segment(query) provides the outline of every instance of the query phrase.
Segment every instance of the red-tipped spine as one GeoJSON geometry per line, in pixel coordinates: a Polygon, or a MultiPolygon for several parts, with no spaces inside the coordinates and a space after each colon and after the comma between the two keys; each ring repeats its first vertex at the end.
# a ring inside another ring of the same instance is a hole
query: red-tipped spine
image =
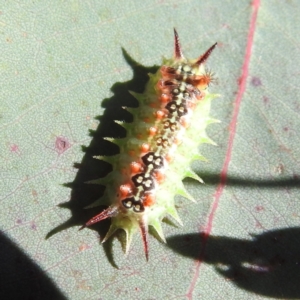
{"type": "Polygon", "coordinates": [[[117,208],[115,207],[110,207],[108,208],[92,218],[84,225],[78,230],[82,230],[84,228],[92,225],[108,218],[115,217],[118,212],[117,208]]]}
{"type": "Polygon", "coordinates": [[[181,47],[178,34],[175,28],[174,29],[174,55],[176,59],[180,59],[184,58],[181,48],[181,47]]]}
{"type": "Polygon", "coordinates": [[[199,65],[205,63],[206,61],[209,57],[212,52],[217,45],[217,43],[216,43],[210,47],[204,54],[199,57],[199,58],[195,63],[195,65],[199,65]]]}
{"type": "Polygon", "coordinates": [[[144,248],[146,259],[148,261],[149,256],[148,237],[148,226],[143,220],[141,221],[140,222],[140,228],[142,236],[144,248]]]}

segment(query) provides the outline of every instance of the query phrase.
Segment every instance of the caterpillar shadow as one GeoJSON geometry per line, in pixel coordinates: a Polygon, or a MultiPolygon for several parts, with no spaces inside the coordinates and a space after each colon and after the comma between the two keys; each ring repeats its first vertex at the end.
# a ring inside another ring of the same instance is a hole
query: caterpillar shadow
{"type": "MultiPolygon", "coordinates": [[[[126,51],[122,49],[123,55],[126,61],[132,69],[133,73],[133,78],[129,81],[121,83],[115,83],[111,89],[113,96],[103,100],[101,106],[105,109],[103,115],[95,118],[100,121],[96,131],[91,130],[90,135],[92,139],[88,147],[81,147],[84,153],[84,157],[80,163],[75,163],[74,167],[78,169],[77,174],[73,182],[64,184],[64,186],[71,189],[70,201],[58,205],[61,207],[69,209],[71,213],[71,217],[62,224],[51,230],[46,236],[46,240],[57,233],[74,226],[81,226],[92,217],[100,212],[103,208],[99,207],[88,209],[83,208],[92,203],[102,196],[105,187],[100,185],[87,184],[85,182],[106,176],[112,169],[110,164],[93,158],[93,156],[100,155],[112,155],[116,154],[120,151],[117,146],[103,139],[105,137],[109,137],[120,138],[125,137],[126,133],[124,129],[113,121],[116,120],[123,120],[127,122],[133,121],[131,114],[121,108],[125,106],[131,107],[135,107],[139,104],[129,92],[130,90],[140,93],[142,93],[149,78],[147,73],[156,73],[158,66],[148,67],[143,66],[130,57],[126,51]]],[[[106,220],[89,228],[94,230],[99,234],[100,238],[104,237],[109,227],[110,221],[106,220]]],[[[111,249],[112,244],[109,239],[103,246],[109,261],[115,267],[111,249]]]]}

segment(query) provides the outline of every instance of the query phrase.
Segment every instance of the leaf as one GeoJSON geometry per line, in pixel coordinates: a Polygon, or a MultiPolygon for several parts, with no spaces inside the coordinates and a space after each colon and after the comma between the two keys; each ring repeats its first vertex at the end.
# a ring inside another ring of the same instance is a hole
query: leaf
{"type": "Polygon", "coordinates": [[[299,124],[299,48],[300,42],[298,20],[300,5],[297,1],[176,1],[133,1],[51,1],[3,1],[0,15],[1,37],[0,79],[1,83],[0,122],[1,156],[1,257],[2,261],[0,290],[7,299],[29,298],[46,299],[227,299],[300,298],[299,281],[299,185],[299,124]],[[200,152],[210,161],[194,163],[193,169],[205,181],[204,185],[192,180],[184,181],[187,188],[197,201],[197,205],[178,197],[179,214],[185,226],[179,228],[169,223],[163,224],[167,245],[151,235],[149,263],[145,261],[142,243],[138,235],[126,257],[117,238],[99,244],[99,235],[103,238],[110,221],[90,230],[77,231],[99,208],[83,209],[103,194],[103,186],[83,183],[106,175],[110,170],[109,164],[91,157],[116,153],[118,148],[101,138],[107,137],[125,137],[125,131],[112,120],[130,120],[130,115],[121,107],[134,105],[135,101],[128,91],[142,92],[149,72],[153,72],[161,62],[161,56],[169,57],[173,51],[173,27],[177,28],[186,56],[196,57],[217,41],[219,45],[209,60],[209,67],[217,74],[218,82],[211,91],[222,94],[222,98],[214,100],[212,115],[223,123],[210,125],[209,135],[219,146],[204,145],[200,152]]]}

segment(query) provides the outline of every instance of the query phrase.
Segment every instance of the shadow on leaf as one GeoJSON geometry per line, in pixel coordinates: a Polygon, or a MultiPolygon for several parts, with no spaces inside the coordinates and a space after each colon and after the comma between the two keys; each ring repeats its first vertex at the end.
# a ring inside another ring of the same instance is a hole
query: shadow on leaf
{"type": "MultiPolygon", "coordinates": [[[[88,209],[83,208],[92,203],[102,196],[105,187],[100,185],[86,184],[86,182],[95,179],[104,177],[112,170],[110,164],[93,158],[93,156],[100,155],[112,155],[116,154],[120,151],[117,146],[103,139],[105,137],[111,137],[118,138],[125,137],[126,133],[124,129],[113,121],[116,120],[123,120],[127,122],[132,122],[132,115],[121,107],[136,107],[138,103],[129,92],[131,90],[138,93],[142,93],[149,78],[147,73],[156,73],[158,66],[149,67],[145,67],[134,61],[124,49],[122,49],[124,58],[133,71],[133,79],[127,82],[114,84],[111,89],[113,96],[108,99],[104,99],[101,106],[105,109],[103,115],[95,118],[100,121],[98,128],[94,131],[89,131],[92,137],[92,141],[88,147],[82,147],[85,154],[81,162],[74,165],[78,170],[76,177],[73,182],[64,185],[71,189],[71,194],[70,201],[60,204],[60,207],[70,209],[72,216],[67,221],[50,231],[46,237],[47,239],[59,232],[74,226],[81,226],[86,223],[89,219],[99,213],[105,207],[99,207],[88,209]]],[[[90,229],[97,231],[102,240],[108,230],[110,221],[105,219],[103,222],[93,225],[90,229]]],[[[112,244],[110,238],[103,246],[109,261],[116,268],[112,255],[112,244]]]]}
{"type": "Polygon", "coordinates": [[[10,240],[4,234],[0,232],[0,260],[1,270],[0,291],[1,299],[56,299],[58,300],[67,299],[60,291],[56,285],[36,263],[26,255],[25,255],[23,250],[19,249],[17,245],[10,240]]]}
{"type": "Polygon", "coordinates": [[[206,237],[199,233],[169,237],[167,240],[167,246],[182,255],[214,265],[216,271],[237,286],[251,292],[271,297],[289,299],[300,299],[300,227],[269,231],[259,235],[252,235],[252,239],[247,240],[231,238],[222,236],[212,236],[206,237]]]}
{"type": "MultiPolygon", "coordinates": [[[[227,176],[226,185],[231,186],[240,186],[244,188],[249,187],[262,188],[260,189],[267,188],[281,188],[279,189],[286,188],[284,189],[293,188],[300,188],[300,178],[298,175],[288,176],[280,176],[279,178],[273,179],[251,178],[240,178],[233,176],[227,176]]],[[[218,185],[221,180],[220,174],[198,174],[205,180],[205,184],[212,185],[218,185]]]]}

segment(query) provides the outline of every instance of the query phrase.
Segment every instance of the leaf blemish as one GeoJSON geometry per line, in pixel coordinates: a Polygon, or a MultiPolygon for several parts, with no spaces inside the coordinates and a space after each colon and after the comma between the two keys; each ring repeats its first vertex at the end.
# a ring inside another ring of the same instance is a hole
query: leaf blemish
{"type": "Polygon", "coordinates": [[[257,77],[253,76],[251,80],[251,84],[255,87],[261,86],[262,84],[262,83],[259,77],[257,77]]]}
{"type": "Polygon", "coordinates": [[[18,152],[19,152],[19,146],[15,144],[11,144],[10,147],[10,151],[15,153],[18,152]]]}
{"type": "Polygon", "coordinates": [[[69,147],[70,149],[70,144],[69,142],[66,138],[62,137],[56,137],[55,146],[56,152],[57,150],[58,154],[60,154],[64,153],[69,147]]]}

